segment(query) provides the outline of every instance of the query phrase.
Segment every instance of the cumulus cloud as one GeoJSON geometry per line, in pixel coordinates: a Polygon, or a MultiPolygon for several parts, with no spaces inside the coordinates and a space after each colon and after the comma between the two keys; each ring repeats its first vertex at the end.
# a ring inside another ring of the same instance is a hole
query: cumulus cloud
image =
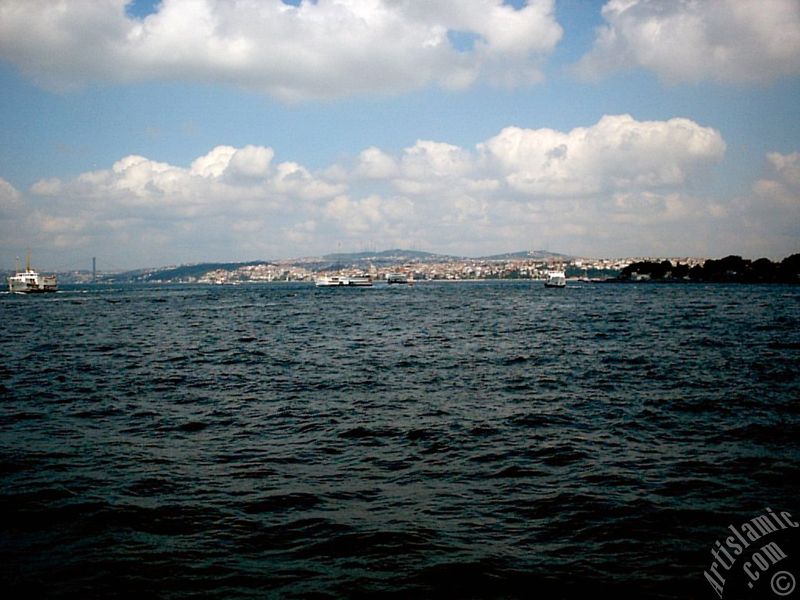
{"type": "Polygon", "coordinates": [[[767,153],[767,158],[779,182],[787,191],[791,190],[795,197],[796,202],[800,193],[800,153],[796,152],[786,155],[776,152],[767,153]]]}
{"type": "Polygon", "coordinates": [[[353,200],[347,196],[343,195],[328,202],[324,208],[324,216],[337,223],[346,234],[365,235],[371,232],[389,224],[407,223],[413,215],[413,205],[407,199],[397,198],[386,198],[376,195],[371,195],[361,199],[353,200]]]}
{"type": "Polygon", "coordinates": [[[692,213],[676,222],[682,227],[674,229],[680,237],[689,234],[691,239],[704,241],[700,255],[721,256],[728,254],[738,254],[756,258],[764,256],[774,259],[780,259],[797,252],[800,241],[800,152],[786,154],[771,152],[766,155],[765,176],[754,183],[750,193],[699,203],[687,204],[683,207],[692,213]]]}
{"type": "Polygon", "coordinates": [[[19,212],[24,207],[19,191],[10,183],[0,176],[0,218],[11,217],[19,212]]]}
{"type": "Polygon", "coordinates": [[[767,171],[747,196],[726,199],[703,195],[703,181],[713,181],[713,165],[723,159],[726,144],[718,132],[686,119],[641,122],[628,115],[605,116],[595,124],[566,131],[509,127],[467,149],[444,141],[421,140],[396,153],[369,146],[351,161],[314,171],[295,161],[276,161],[274,149],[264,146],[217,146],[184,167],[133,155],[122,158],[106,169],[87,172],[70,179],[43,179],[22,193],[0,178],[0,214],[5,252],[12,253],[33,243],[51,248],[128,254],[136,259],[135,266],[227,258],[273,258],[324,253],[336,248],[413,246],[444,252],[476,254],[536,247],[586,254],[681,254],[716,255],[733,252],[763,254],[779,258],[796,248],[800,218],[800,153],[769,153],[766,158],[767,171]]]}
{"type": "Polygon", "coordinates": [[[35,194],[43,196],[53,196],[59,193],[61,189],[61,181],[57,178],[49,178],[51,179],[39,180],[32,186],[31,191],[35,194]]]}
{"type": "Polygon", "coordinates": [[[398,168],[396,161],[390,156],[378,148],[373,146],[366,149],[361,152],[358,157],[357,165],[354,172],[356,176],[368,179],[373,179],[378,180],[391,178],[396,175],[398,168]]]}
{"type": "Polygon", "coordinates": [[[725,142],[716,130],[701,126],[691,120],[678,118],[665,121],[637,121],[628,115],[604,116],[597,124],[587,128],[577,128],[565,133],[548,129],[533,130],[509,127],[479,147],[485,160],[500,173],[511,188],[523,193],[555,196],[592,194],[605,190],[683,185],[697,171],[720,160],[725,152],[725,142]]]}
{"type": "Polygon", "coordinates": [[[639,67],[654,71],[665,81],[672,83],[708,80],[736,83],[768,82],[780,77],[800,74],[800,4],[795,0],[717,0],[713,1],[609,0],[601,11],[607,24],[599,28],[593,48],[577,65],[578,74],[590,79],[602,77],[614,71],[639,67]]]}
{"type": "Polygon", "coordinates": [[[766,154],[770,172],[769,177],[757,181],[753,188],[756,196],[752,206],[756,211],[770,215],[777,229],[793,234],[795,238],[800,237],[800,152],[785,154],[773,152],[766,154]]]}
{"type": "Polygon", "coordinates": [[[447,194],[461,190],[475,173],[475,158],[466,150],[452,144],[423,140],[418,140],[415,145],[404,150],[402,157],[398,160],[399,166],[397,177],[391,181],[401,191],[412,194],[447,194]]]}
{"type": "Polygon", "coordinates": [[[194,160],[188,169],[134,155],[128,156],[114,163],[110,169],[84,173],[71,182],[49,180],[37,182],[31,189],[34,194],[43,195],[56,188],[64,195],[103,200],[105,206],[112,205],[118,209],[126,210],[138,207],[155,207],[164,215],[181,214],[192,215],[230,212],[245,200],[269,210],[282,206],[284,202],[311,200],[332,196],[342,191],[342,185],[321,180],[295,162],[283,162],[272,166],[274,151],[268,147],[248,146],[239,149],[229,146],[219,146],[194,160]]]}
{"type": "Polygon", "coordinates": [[[553,0],[531,0],[519,10],[499,0],[431,0],[424,2],[399,2],[392,0],[305,0],[295,7],[280,0],[163,0],[152,14],[140,20],[125,15],[126,0],[66,0],[56,3],[45,0],[5,0],[0,6],[0,57],[14,64],[42,85],[61,89],[96,81],[126,82],[148,80],[213,81],[254,89],[288,101],[343,96],[360,93],[390,93],[404,91],[433,83],[451,88],[463,88],[480,79],[504,85],[525,85],[541,80],[540,64],[553,50],[563,34],[554,16],[553,0]],[[471,44],[458,43],[466,35],[471,44]]]}
{"type": "MultiPolygon", "coordinates": [[[[344,184],[327,181],[292,161],[273,163],[274,153],[272,148],[260,146],[218,146],[196,159],[186,168],[136,155],[127,156],[115,162],[110,168],[83,173],[71,180],[44,179],[31,185],[26,198],[20,199],[18,193],[6,195],[18,205],[27,201],[28,227],[48,243],[57,246],[75,248],[98,244],[117,250],[124,249],[148,258],[150,252],[173,254],[176,248],[198,248],[207,245],[220,255],[250,245],[239,238],[268,238],[283,226],[290,227],[293,220],[310,209],[303,206],[332,198],[346,190],[344,184]]],[[[4,188],[0,184],[0,201],[4,188]]]]}

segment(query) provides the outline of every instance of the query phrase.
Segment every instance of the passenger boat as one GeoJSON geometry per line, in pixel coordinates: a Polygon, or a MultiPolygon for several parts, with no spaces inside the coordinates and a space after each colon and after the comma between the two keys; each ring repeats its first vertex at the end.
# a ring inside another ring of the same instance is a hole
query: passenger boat
{"type": "Polygon", "coordinates": [[[369,287],[373,285],[372,277],[368,275],[346,276],[331,275],[329,276],[323,276],[316,279],[314,284],[318,287],[340,287],[344,286],[355,287],[369,287]]]}
{"type": "Polygon", "coordinates": [[[565,273],[562,271],[550,271],[547,273],[547,277],[544,283],[545,287],[561,288],[566,286],[566,282],[565,273]]]}
{"type": "Polygon", "coordinates": [[[18,266],[14,275],[8,277],[8,284],[10,293],[18,293],[22,294],[54,292],[58,291],[57,279],[55,275],[43,275],[32,269],[30,265],[30,252],[27,253],[25,271],[20,272],[18,266]]]}

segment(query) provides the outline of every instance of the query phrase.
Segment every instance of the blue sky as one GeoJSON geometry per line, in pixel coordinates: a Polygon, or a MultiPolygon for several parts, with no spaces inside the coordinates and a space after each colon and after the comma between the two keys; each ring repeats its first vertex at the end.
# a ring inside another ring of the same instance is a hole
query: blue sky
{"type": "Polygon", "coordinates": [[[3,0],[0,6],[0,259],[7,267],[30,246],[41,268],[78,268],[97,255],[100,263],[124,268],[212,260],[251,260],[316,255],[332,251],[409,247],[471,256],[533,248],[590,256],[783,256],[800,251],[800,8],[795,0],[666,3],[643,0],[504,2],[500,0],[435,0],[400,3],[383,0],[320,0],[313,2],[195,0],[66,2],[61,4],[3,0]]]}

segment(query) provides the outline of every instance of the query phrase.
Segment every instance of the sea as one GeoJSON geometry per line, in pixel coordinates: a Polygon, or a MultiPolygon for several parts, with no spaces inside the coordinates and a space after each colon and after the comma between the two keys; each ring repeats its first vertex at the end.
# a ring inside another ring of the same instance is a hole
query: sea
{"type": "MultiPolygon", "coordinates": [[[[76,286],[41,296],[0,295],[0,587],[5,598],[249,598],[698,598],[769,597],[770,576],[797,563],[800,549],[762,569],[757,581],[744,571],[744,554],[722,569],[712,553],[734,528],[764,513],[800,518],[800,285],[571,283],[553,290],[533,281],[479,281],[332,289],[309,284],[76,286]]],[[[789,526],[771,536],[785,547],[789,526]]]]}

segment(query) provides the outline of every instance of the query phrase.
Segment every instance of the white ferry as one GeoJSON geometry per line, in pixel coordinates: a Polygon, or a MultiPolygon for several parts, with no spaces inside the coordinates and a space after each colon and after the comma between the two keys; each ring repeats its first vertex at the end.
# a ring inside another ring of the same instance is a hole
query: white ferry
{"type": "Polygon", "coordinates": [[[564,271],[550,271],[547,273],[547,277],[544,284],[546,288],[547,287],[561,288],[566,286],[566,279],[564,271]]]}
{"type": "Polygon", "coordinates": [[[56,275],[42,275],[31,268],[30,263],[30,251],[26,258],[26,270],[20,273],[18,266],[15,275],[8,277],[9,292],[22,294],[33,293],[57,292],[58,288],[56,275]]]}
{"type": "Polygon", "coordinates": [[[330,275],[332,276],[323,276],[316,279],[314,284],[318,287],[338,287],[342,286],[357,287],[369,287],[373,285],[372,277],[368,275],[346,276],[330,275]]]}

